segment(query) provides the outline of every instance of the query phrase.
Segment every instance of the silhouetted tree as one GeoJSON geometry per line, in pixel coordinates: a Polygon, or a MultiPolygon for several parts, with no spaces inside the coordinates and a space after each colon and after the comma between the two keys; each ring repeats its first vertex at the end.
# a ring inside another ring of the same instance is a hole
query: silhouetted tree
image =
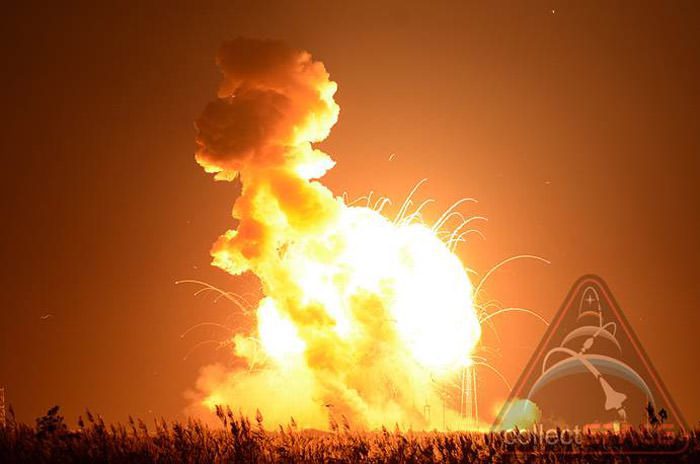
{"type": "Polygon", "coordinates": [[[69,430],[64,422],[64,417],[58,414],[59,410],[59,406],[55,406],[48,410],[46,415],[36,419],[37,427],[36,434],[38,438],[43,439],[59,434],[65,434],[69,430]]]}
{"type": "Polygon", "coordinates": [[[655,409],[651,402],[648,402],[646,408],[647,415],[648,417],[648,421],[650,425],[655,426],[659,424],[659,420],[656,414],[655,409]]]}
{"type": "Polygon", "coordinates": [[[668,416],[666,410],[662,408],[662,409],[659,410],[658,414],[660,421],[662,424],[667,420],[668,416]]]}

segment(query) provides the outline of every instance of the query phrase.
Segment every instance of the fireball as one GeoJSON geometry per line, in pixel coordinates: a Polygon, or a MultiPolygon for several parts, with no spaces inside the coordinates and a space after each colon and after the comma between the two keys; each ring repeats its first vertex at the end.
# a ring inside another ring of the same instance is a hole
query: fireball
{"type": "Polygon", "coordinates": [[[358,426],[369,427],[398,423],[421,427],[430,426],[421,406],[437,399],[433,380],[469,366],[471,354],[480,336],[480,326],[473,304],[473,288],[463,265],[436,230],[402,208],[398,220],[391,221],[370,205],[352,207],[318,181],[335,164],[330,157],[312,145],[327,137],[340,112],[333,98],[337,88],[322,65],[307,53],[276,42],[239,39],[224,44],[217,60],[224,76],[217,99],[208,105],[197,122],[197,162],[222,181],[239,178],[243,189],[232,210],[237,226],[223,234],[212,248],[213,264],[235,276],[250,271],[259,278],[264,295],[254,312],[258,322],[253,333],[233,336],[235,354],[248,362],[250,370],[204,370],[199,382],[206,406],[225,403],[250,414],[259,408],[273,422],[286,423],[292,415],[305,426],[324,427],[329,414],[341,414],[358,426]]]}

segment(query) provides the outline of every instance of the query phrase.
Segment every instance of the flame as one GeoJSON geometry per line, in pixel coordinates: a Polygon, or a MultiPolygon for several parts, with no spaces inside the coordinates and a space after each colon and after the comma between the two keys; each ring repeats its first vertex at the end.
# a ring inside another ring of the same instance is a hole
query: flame
{"type": "Polygon", "coordinates": [[[198,122],[198,163],[222,181],[239,177],[243,189],[232,210],[238,226],[224,233],[212,247],[213,264],[235,276],[250,271],[260,279],[264,295],[256,309],[257,326],[252,334],[237,334],[233,339],[236,355],[246,360],[251,370],[204,369],[198,383],[206,407],[224,403],[252,414],[258,408],[273,422],[285,423],[292,416],[303,425],[324,428],[329,414],[342,414],[358,426],[369,427],[397,423],[423,427],[431,425],[422,410],[423,403],[440,401],[433,386],[434,379],[457,371],[470,363],[470,355],[481,334],[472,299],[473,288],[462,263],[431,227],[416,220],[418,214],[392,222],[370,206],[351,206],[317,181],[335,164],[329,156],[311,145],[326,138],[338,118],[339,108],[333,98],[337,88],[320,62],[314,61],[308,53],[289,48],[278,42],[237,39],[222,46],[218,62],[224,76],[218,99],[208,105],[198,122]]]}

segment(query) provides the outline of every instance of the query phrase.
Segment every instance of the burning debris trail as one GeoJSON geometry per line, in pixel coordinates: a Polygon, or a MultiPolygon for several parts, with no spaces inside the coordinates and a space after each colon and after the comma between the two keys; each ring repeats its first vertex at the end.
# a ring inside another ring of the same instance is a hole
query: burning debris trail
{"type": "Polygon", "coordinates": [[[237,370],[217,365],[204,368],[197,383],[198,403],[210,408],[223,403],[252,416],[260,408],[268,423],[287,423],[292,415],[302,426],[327,428],[329,415],[344,416],[355,426],[370,427],[396,423],[417,428],[435,427],[423,414],[424,403],[440,404],[433,379],[451,375],[470,363],[470,356],[481,334],[472,299],[473,290],[465,269],[451,249],[460,232],[443,241],[432,227],[417,222],[417,213],[408,220],[391,221],[370,206],[351,206],[318,181],[335,163],[312,144],[326,139],[340,112],[333,98],[336,88],[322,64],[306,53],[277,42],[238,38],[221,46],[217,61],[223,76],[217,98],[208,104],[197,121],[197,162],[218,180],[240,180],[243,189],[232,210],[237,227],[224,233],[212,247],[213,264],[234,276],[250,271],[260,279],[264,296],[255,309],[256,327],[252,333],[233,335],[234,354],[246,360],[250,368],[237,370]]]}

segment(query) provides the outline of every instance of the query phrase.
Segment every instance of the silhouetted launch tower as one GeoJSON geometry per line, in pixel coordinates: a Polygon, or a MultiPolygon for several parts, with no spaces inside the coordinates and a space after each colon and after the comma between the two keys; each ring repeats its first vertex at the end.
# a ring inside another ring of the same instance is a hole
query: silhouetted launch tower
{"type": "Polygon", "coordinates": [[[462,369],[460,403],[460,416],[466,420],[467,425],[478,425],[478,408],[477,395],[476,372],[473,366],[467,366],[462,369]]]}
{"type": "Polygon", "coordinates": [[[6,423],[5,401],[5,391],[4,387],[0,387],[0,427],[5,427],[6,423]]]}

